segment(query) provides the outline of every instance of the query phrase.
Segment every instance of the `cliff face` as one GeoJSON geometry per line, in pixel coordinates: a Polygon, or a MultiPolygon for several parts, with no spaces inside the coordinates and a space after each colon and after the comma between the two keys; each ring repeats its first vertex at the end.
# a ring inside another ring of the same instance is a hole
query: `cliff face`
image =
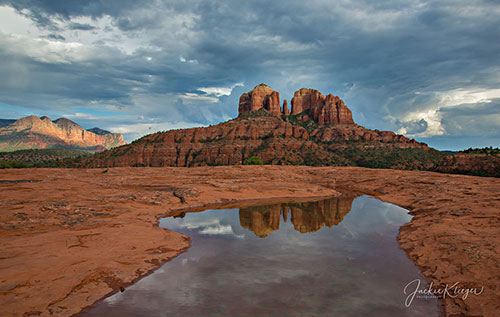
{"type": "Polygon", "coordinates": [[[231,165],[244,164],[246,159],[252,156],[257,156],[266,164],[299,165],[358,165],[367,160],[371,161],[380,160],[380,155],[390,160],[380,167],[413,168],[424,168],[432,164],[428,154],[433,152],[427,145],[389,131],[370,130],[353,123],[351,113],[340,99],[332,95],[324,96],[315,90],[301,89],[295,95],[292,101],[292,112],[289,116],[286,101],[281,111],[279,94],[266,85],[260,84],[251,91],[242,95],[239,104],[239,116],[235,119],[211,127],[176,130],[152,134],[133,142],[129,145],[99,154],[82,162],[82,166],[95,167],[136,166],[182,166],[231,165]],[[412,156],[416,150],[422,158],[415,160],[412,156]],[[378,155],[366,157],[365,153],[375,153],[378,155]]]}
{"type": "Polygon", "coordinates": [[[331,94],[325,96],[318,91],[313,89],[307,89],[303,88],[296,92],[291,100],[292,108],[291,114],[294,115],[301,113],[305,111],[310,115],[312,119],[320,125],[337,124],[346,125],[350,125],[354,124],[351,112],[340,98],[331,94]]]}
{"type": "Polygon", "coordinates": [[[97,134],[86,130],[77,124],[70,120],[63,118],[52,121],[47,117],[28,116],[20,119],[0,129],[0,151],[11,151],[24,149],[63,148],[69,148],[101,151],[125,144],[122,134],[106,133],[108,134],[97,134]]]}
{"type": "Polygon", "coordinates": [[[173,130],[162,133],[158,133],[146,136],[125,147],[121,147],[101,154],[85,163],[92,167],[107,166],[191,166],[218,165],[233,165],[242,164],[245,159],[259,152],[260,157],[266,161],[271,160],[278,161],[284,157],[283,145],[289,144],[291,149],[298,149],[304,144],[313,144],[308,140],[309,136],[306,128],[294,126],[275,117],[270,115],[266,112],[263,117],[248,118],[244,119],[240,118],[216,126],[179,130],[173,130]],[[267,150],[264,144],[275,138],[286,141],[282,144],[276,144],[277,148],[267,150]]]}
{"type": "Polygon", "coordinates": [[[260,84],[251,91],[247,93],[242,94],[240,98],[239,105],[239,114],[242,114],[253,111],[263,108],[273,115],[278,117],[281,115],[282,111],[281,112],[279,93],[275,91],[271,88],[264,84],[260,84]]]}
{"type": "Polygon", "coordinates": [[[257,156],[266,164],[297,165],[355,165],[343,154],[352,147],[358,147],[363,152],[370,151],[373,147],[385,153],[391,153],[391,149],[419,150],[425,153],[431,150],[425,145],[388,131],[372,131],[357,125],[350,125],[305,127],[295,122],[288,122],[271,115],[263,110],[259,110],[233,120],[211,127],[167,131],[146,136],[128,145],[107,151],[87,159],[83,162],[83,166],[94,167],[140,166],[181,166],[234,165],[243,164],[248,157],[257,156]]]}

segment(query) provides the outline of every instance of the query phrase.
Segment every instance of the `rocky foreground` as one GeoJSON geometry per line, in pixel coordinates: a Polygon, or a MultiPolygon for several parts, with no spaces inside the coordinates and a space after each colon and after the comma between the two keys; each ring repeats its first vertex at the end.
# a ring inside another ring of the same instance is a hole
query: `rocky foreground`
{"type": "Polygon", "coordinates": [[[412,171],[369,169],[352,167],[241,166],[173,168],[53,169],[3,170],[0,179],[0,315],[24,316],[35,315],[71,315],[144,276],[189,247],[190,238],[158,227],[158,218],[168,212],[184,208],[230,203],[243,200],[250,204],[252,199],[277,199],[337,195],[339,190],[355,190],[407,208],[415,215],[411,222],[402,227],[398,238],[402,247],[435,285],[460,283],[464,287],[485,288],[480,296],[471,295],[463,301],[462,296],[445,298],[446,315],[496,316],[500,308],[500,179],[412,171]]]}

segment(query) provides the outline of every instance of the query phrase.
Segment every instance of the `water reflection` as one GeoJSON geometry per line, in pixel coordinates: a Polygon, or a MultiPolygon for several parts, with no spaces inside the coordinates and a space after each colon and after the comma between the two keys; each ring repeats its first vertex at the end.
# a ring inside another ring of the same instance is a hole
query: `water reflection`
{"type": "Polygon", "coordinates": [[[439,312],[436,300],[418,299],[408,308],[404,306],[406,296],[403,292],[404,286],[414,279],[423,278],[419,271],[397,244],[396,237],[400,226],[411,219],[405,209],[365,196],[355,198],[338,198],[320,201],[280,204],[186,213],[162,219],[160,225],[174,231],[186,234],[192,238],[191,248],[152,274],[126,289],[125,293],[117,293],[83,314],[83,316],[271,316],[277,315],[292,316],[437,316],[439,312]]]}
{"type": "Polygon", "coordinates": [[[254,232],[256,236],[264,238],[279,229],[281,217],[285,223],[290,218],[295,230],[302,233],[315,232],[324,227],[330,227],[338,225],[349,212],[351,209],[353,198],[334,198],[330,199],[311,202],[277,204],[260,206],[244,207],[239,209],[239,218],[241,226],[254,232]]]}

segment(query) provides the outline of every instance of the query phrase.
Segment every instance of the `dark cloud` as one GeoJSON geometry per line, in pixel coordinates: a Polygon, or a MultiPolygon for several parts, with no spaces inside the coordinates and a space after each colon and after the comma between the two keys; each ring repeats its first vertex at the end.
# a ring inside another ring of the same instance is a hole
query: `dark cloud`
{"type": "Polygon", "coordinates": [[[89,24],[75,23],[70,23],[69,28],[72,30],[86,30],[84,31],[92,30],[96,29],[96,27],[89,24]]]}
{"type": "MultiPolygon", "coordinates": [[[[340,95],[351,109],[357,122],[371,128],[398,130],[404,128],[407,132],[427,141],[439,138],[439,146],[446,147],[446,136],[425,134],[437,124],[417,114],[435,111],[445,132],[451,138],[457,135],[475,136],[481,133],[481,126],[473,124],[474,115],[486,115],[499,107],[497,102],[477,103],[467,106],[442,107],[444,99],[458,89],[492,91],[500,86],[500,42],[497,38],[500,31],[500,3],[493,1],[406,1],[329,1],[325,0],[301,1],[193,1],[82,1],[0,0],[0,4],[8,4],[51,32],[53,40],[57,34],[70,42],[65,30],[91,30],[102,35],[76,58],[64,63],[55,63],[23,56],[2,45],[0,49],[2,60],[15,62],[0,64],[0,71],[15,76],[0,82],[0,102],[30,107],[43,101],[47,108],[63,108],[101,103],[132,115],[140,115],[152,121],[185,122],[211,124],[236,115],[239,94],[264,81],[280,92],[282,98],[290,99],[294,91],[303,87],[316,88],[325,93],[340,95]],[[199,87],[229,87],[243,81],[246,87],[236,87],[230,95],[221,97],[219,102],[210,102],[214,96],[199,91],[199,87]],[[96,21],[110,15],[111,25],[102,26],[96,21]],[[126,54],[118,45],[137,45],[126,54]],[[73,21],[76,17],[90,18],[91,22],[73,21]]],[[[488,131],[497,131],[500,119],[490,115],[488,131]]],[[[484,131],[494,143],[498,138],[484,131]]]]}
{"type": "Polygon", "coordinates": [[[64,36],[52,33],[47,35],[47,38],[57,40],[65,41],[65,37],[64,36]]]}
{"type": "Polygon", "coordinates": [[[108,0],[104,1],[98,0],[24,0],[0,0],[0,4],[7,4],[17,9],[17,10],[28,9],[33,12],[49,16],[53,16],[55,15],[66,18],[73,16],[84,16],[99,17],[105,14],[116,16],[121,14],[121,13],[133,10],[146,4],[154,2],[146,0],[141,2],[130,0],[108,0]]]}
{"type": "Polygon", "coordinates": [[[403,122],[398,122],[398,124],[402,126],[406,131],[406,133],[412,134],[416,134],[425,132],[428,127],[428,123],[425,119],[421,119],[417,121],[403,122]]]}
{"type": "Polygon", "coordinates": [[[487,103],[467,104],[460,105],[452,108],[445,108],[439,111],[443,116],[442,122],[447,134],[451,136],[460,136],[464,137],[468,136],[481,137],[489,137],[500,138],[500,99],[494,99],[487,103]]]}

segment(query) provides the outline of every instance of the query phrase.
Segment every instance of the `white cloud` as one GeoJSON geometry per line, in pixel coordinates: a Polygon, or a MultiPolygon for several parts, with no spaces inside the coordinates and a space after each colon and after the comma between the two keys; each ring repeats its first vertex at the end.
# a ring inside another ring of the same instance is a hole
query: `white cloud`
{"type": "MultiPolygon", "coordinates": [[[[162,12],[161,27],[151,30],[146,34],[141,30],[132,30],[124,31],[119,28],[115,19],[107,14],[95,19],[89,16],[80,16],[63,19],[56,17],[51,17],[51,21],[57,30],[41,28],[28,18],[29,10],[24,8],[22,15],[10,6],[0,6],[0,31],[6,38],[11,38],[11,44],[16,38],[20,44],[27,44],[25,48],[16,45],[15,50],[24,53],[28,56],[43,62],[54,63],[65,63],[82,60],[82,52],[77,52],[78,49],[87,52],[91,52],[94,57],[99,55],[94,49],[101,47],[106,47],[120,50],[123,54],[132,55],[140,49],[153,52],[163,49],[155,44],[155,37],[166,38],[162,31],[163,27],[176,30],[176,34],[185,39],[193,36],[189,30],[194,24],[194,14],[177,14],[173,11],[169,10],[162,12]],[[49,35],[63,37],[66,42],[46,40],[49,35]],[[71,28],[75,25],[88,25],[92,29],[84,30],[71,28]],[[37,53],[35,47],[42,47],[41,51],[37,53]]],[[[152,14],[150,10],[134,11],[134,19],[144,18],[152,14]]],[[[188,60],[189,63],[198,64],[197,60],[188,60]]],[[[175,37],[171,33],[168,37],[175,37]]],[[[177,43],[183,43],[177,39],[177,43]]]]}
{"type": "MultiPolygon", "coordinates": [[[[399,129],[397,133],[406,134],[411,137],[428,137],[446,135],[447,132],[442,123],[442,115],[441,110],[444,109],[456,107],[466,104],[474,105],[475,104],[488,103],[492,102],[493,99],[500,98],[500,89],[492,89],[476,88],[474,89],[452,89],[454,90],[426,93],[434,95],[434,103],[423,107],[424,110],[409,112],[400,119],[405,124],[409,124],[417,122],[423,119],[427,122],[428,125],[425,131],[413,134],[407,134],[408,130],[404,126],[399,129]]],[[[416,94],[425,94],[421,92],[416,92],[416,94]]]]}
{"type": "Polygon", "coordinates": [[[194,59],[189,59],[189,60],[182,56],[179,56],[179,61],[183,63],[186,63],[197,64],[199,63],[198,60],[194,59]]]}
{"type": "Polygon", "coordinates": [[[179,96],[186,104],[193,103],[206,102],[211,103],[216,103],[220,100],[218,98],[194,93],[186,93],[184,94],[179,96]]]}
{"type": "Polygon", "coordinates": [[[229,96],[234,88],[236,87],[240,87],[244,86],[244,83],[240,82],[228,87],[204,87],[198,88],[198,90],[210,95],[215,95],[216,97],[229,96]]]}
{"type": "Polygon", "coordinates": [[[89,120],[99,120],[104,118],[96,115],[95,115],[84,113],[65,113],[67,114],[63,114],[62,117],[74,120],[82,119],[89,120]]]}
{"type": "Polygon", "coordinates": [[[39,33],[38,29],[35,25],[32,20],[22,15],[18,14],[14,8],[7,6],[0,6],[0,32],[8,34],[29,34],[31,33],[35,35],[39,33]]]}
{"type": "Polygon", "coordinates": [[[491,102],[493,99],[500,98],[500,89],[487,89],[478,88],[474,89],[457,89],[449,91],[438,93],[441,97],[440,107],[452,107],[464,104],[487,103],[491,102]]]}
{"type": "Polygon", "coordinates": [[[11,7],[0,6],[0,43],[4,49],[15,55],[24,55],[40,62],[49,63],[64,63],[79,62],[92,59],[103,54],[103,47],[107,47],[108,49],[117,48],[129,53],[136,50],[140,45],[132,42],[123,40],[123,34],[119,34],[115,31],[110,34],[102,29],[110,25],[111,17],[105,16],[96,20],[81,17],[69,21],[53,20],[60,30],[56,35],[50,30],[45,30],[40,28],[31,20],[25,16],[20,14],[11,7]],[[71,30],[70,25],[76,23],[89,24],[97,29],[91,31],[83,30],[71,30]],[[55,39],[51,39],[50,36],[62,37],[66,40],[55,39]]]}
{"type": "Polygon", "coordinates": [[[10,35],[0,34],[0,40],[8,51],[12,52],[14,54],[21,54],[31,58],[40,62],[49,63],[67,63],[83,61],[92,57],[93,55],[89,48],[80,43],[72,42],[63,42],[55,40],[32,38],[22,35],[10,35]]]}
{"type": "Polygon", "coordinates": [[[124,134],[125,139],[129,141],[136,139],[148,134],[155,133],[161,131],[166,131],[174,129],[181,129],[198,127],[203,126],[199,123],[187,122],[152,122],[148,123],[138,123],[116,124],[108,126],[106,129],[116,133],[124,134]]]}

